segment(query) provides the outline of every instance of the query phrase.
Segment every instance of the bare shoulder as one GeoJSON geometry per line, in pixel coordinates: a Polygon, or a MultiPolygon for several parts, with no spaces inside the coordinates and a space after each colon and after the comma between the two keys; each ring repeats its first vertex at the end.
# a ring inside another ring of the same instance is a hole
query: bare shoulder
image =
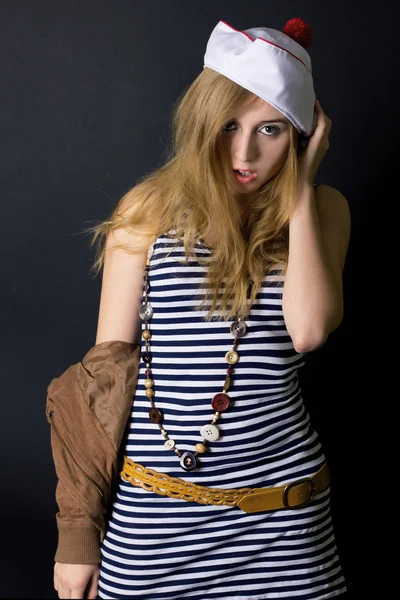
{"type": "Polygon", "coordinates": [[[344,194],[334,187],[327,184],[318,184],[315,188],[315,196],[319,218],[320,228],[328,250],[332,258],[337,258],[341,270],[343,269],[350,239],[351,225],[351,215],[349,203],[344,194]]]}
{"type": "MultiPolygon", "coordinates": [[[[157,236],[149,233],[149,228],[148,223],[142,225],[138,225],[137,220],[137,207],[142,201],[147,188],[144,181],[135,185],[120,201],[116,211],[119,217],[124,220],[120,226],[108,232],[105,246],[108,253],[112,250],[131,255],[131,261],[135,261],[134,255],[139,255],[139,262],[143,262],[143,256],[145,256],[149,247],[153,244],[157,236]],[[135,222],[135,227],[131,226],[131,222],[135,222]]],[[[157,231],[157,216],[152,216],[152,225],[157,231]]],[[[143,220],[142,213],[144,211],[139,211],[139,219],[143,220]]]]}

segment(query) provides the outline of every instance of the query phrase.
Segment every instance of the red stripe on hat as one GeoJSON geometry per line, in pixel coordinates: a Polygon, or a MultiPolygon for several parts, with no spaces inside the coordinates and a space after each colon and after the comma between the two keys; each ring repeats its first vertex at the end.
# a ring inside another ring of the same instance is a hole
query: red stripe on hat
{"type": "MultiPolygon", "coordinates": [[[[303,61],[297,56],[288,50],[272,42],[261,37],[260,38],[256,39],[259,39],[284,51],[288,53],[296,59],[300,61],[310,73],[312,73],[311,72],[303,61]]],[[[255,40],[250,35],[243,31],[237,29],[230,25],[226,22],[222,20],[220,21],[229,27],[236,32],[244,34],[250,41],[254,42],[255,40]]]]}

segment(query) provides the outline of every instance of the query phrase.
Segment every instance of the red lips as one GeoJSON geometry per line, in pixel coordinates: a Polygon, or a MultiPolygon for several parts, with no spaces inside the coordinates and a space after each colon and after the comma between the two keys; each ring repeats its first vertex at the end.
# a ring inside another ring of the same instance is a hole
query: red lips
{"type": "Polygon", "coordinates": [[[235,168],[232,170],[237,171],[249,172],[253,174],[253,173],[257,173],[256,172],[250,169],[241,169],[235,168]]]}

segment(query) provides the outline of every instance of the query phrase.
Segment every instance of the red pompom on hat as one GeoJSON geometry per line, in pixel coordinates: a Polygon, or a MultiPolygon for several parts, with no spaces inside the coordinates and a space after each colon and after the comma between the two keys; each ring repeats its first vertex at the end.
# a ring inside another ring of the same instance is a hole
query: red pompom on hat
{"type": "Polygon", "coordinates": [[[303,19],[299,18],[293,18],[288,20],[284,27],[283,26],[282,32],[289,36],[303,47],[306,48],[311,45],[312,39],[312,30],[311,26],[306,23],[303,19]]]}

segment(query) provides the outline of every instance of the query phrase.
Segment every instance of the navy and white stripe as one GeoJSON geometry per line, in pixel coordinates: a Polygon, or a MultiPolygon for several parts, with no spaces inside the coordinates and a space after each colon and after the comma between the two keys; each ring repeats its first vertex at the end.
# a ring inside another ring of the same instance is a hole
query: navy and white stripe
{"type": "MultiPolygon", "coordinates": [[[[143,600],[248,600],[301,598],[305,600],[332,598],[346,591],[332,528],[329,488],[303,509],[248,514],[235,507],[205,505],[164,497],[133,486],[121,478],[106,536],[103,542],[99,584],[99,598],[133,598],[143,600]]],[[[149,420],[150,403],[144,392],[145,364],[141,362],[137,389],[126,433],[125,454],[136,462],[176,477],[211,487],[234,488],[278,485],[312,474],[324,463],[325,456],[304,406],[297,371],[304,363],[304,355],[296,352],[285,325],[282,310],[282,289],[285,280],[279,268],[268,273],[246,320],[248,328],[238,347],[240,359],[234,368],[230,406],[217,423],[222,435],[201,458],[201,467],[187,473],[180,468],[178,455],[166,449],[158,426],[149,420]]],[[[198,241],[193,258],[186,266],[184,248],[166,235],[160,235],[151,249],[149,300],[155,312],[150,322],[152,362],[156,406],[164,415],[164,426],[181,451],[194,451],[196,443],[201,442],[200,428],[212,419],[211,397],[223,389],[227,365],[224,354],[232,348],[231,322],[203,320],[208,311],[193,310],[200,296],[198,286],[207,269],[196,261],[196,255],[208,256],[211,250],[198,241]]]]}

